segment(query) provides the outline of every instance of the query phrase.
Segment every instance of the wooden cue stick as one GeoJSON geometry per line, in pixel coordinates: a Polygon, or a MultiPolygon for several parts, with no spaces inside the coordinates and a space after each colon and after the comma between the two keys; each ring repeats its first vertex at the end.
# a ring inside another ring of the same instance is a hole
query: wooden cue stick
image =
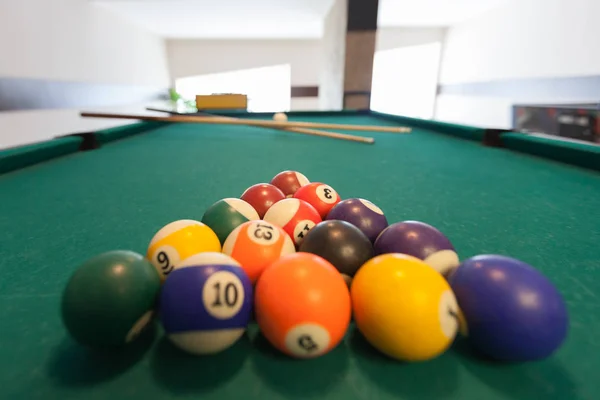
{"type": "MultiPolygon", "coordinates": [[[[360,142],[369,144],[373,144],[375,142],[374,138],[370,137],[363,137],[345,134],[333,132],[312,129],[304,128],[283,128],[283,130],[288,131],[295,133],[325,137],[344,140],[360,142]]],[[[213,116],[214,117],[218,117],[237,120],[238,118],[229,117],[213,116]]],[[[210,114],[204,113],[205,115],[210,116],[210,114]]]]}
{"type": "Polygon", "coordinates": [[[362,131],[386,132],[395,133],[407,133],[411,131],[411,128],[403,127],[375,126],[369,126],[308,122],[300,122],[265,120],[227,119],[227,117],[176,116],[163,117],[127,114],[83,112],[79,115],[83,117],[112,118],[148,120],[151,121],[208,123],[223,124],[246,125],[268,127],[281,129],[286,128],[332,129],[362,131]]]}
{"type": "Polygon", "coordinates": [[[344,140],[360,142],[369,144],[373,144],[375,141],[375,139],[371,137],[364,137],[345,134],[333,132],[311,129],[305,128],[283,128],[287,131],[290,131],[296,133],[310,135],[340,139],[344,140]]]}
{"type": "MultiPolygon", "coordinates": [[[[216,123],[224,124],[229,123],[236,125],[241,125],[248,120],[244,120],[230,117],[213,116],[203,117],[179,115],[166,117],[122,114],[116,114],[94,113],[83,112],[80,116],[87,117],[114,118],[127,119],[133,119],[151,121],[180,122],[191,123],[196,122],[198,118],[202,118],[204,123],[211,123],[214,119],[216,123]]],[[[372,144],[376,141],[371,137],[363,137],[346,134],[310,129],[305,128],[285,127],[267,125],[249,124],[250,126],[267,127],[265,128],[281,129],[295,133],[311,135],[358,142],[372,144]]]]}

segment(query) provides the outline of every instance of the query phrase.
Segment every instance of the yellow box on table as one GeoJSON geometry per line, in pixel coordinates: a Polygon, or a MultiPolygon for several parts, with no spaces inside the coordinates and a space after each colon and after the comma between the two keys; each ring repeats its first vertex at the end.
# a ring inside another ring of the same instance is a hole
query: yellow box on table
{"type": "Polygon", "coordinates": [[[196,95],[196,106],[198,110],[205,109],[241,109],[246,110],[248,105],[248,99],[247,95],[230,93],[226,93],[222,94],[200,95],[196,95]]]}

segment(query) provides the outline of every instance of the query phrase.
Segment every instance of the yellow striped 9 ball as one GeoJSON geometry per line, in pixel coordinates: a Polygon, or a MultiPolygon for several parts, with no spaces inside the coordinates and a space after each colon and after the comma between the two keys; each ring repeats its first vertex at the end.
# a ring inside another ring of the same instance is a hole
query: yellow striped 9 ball
{"type": "Polygon", "coordinates": [[[162,282],[164,282],[168,275],[176,268],[178,263],[194,255],[205,252],[221,252],[221,244],[218,237],[214,231],[204,223],[193,220],[178,220],[168,224],[160,229],[152,239],[148,247],[146,256],[155,267],[159,273],[162,282]]]}

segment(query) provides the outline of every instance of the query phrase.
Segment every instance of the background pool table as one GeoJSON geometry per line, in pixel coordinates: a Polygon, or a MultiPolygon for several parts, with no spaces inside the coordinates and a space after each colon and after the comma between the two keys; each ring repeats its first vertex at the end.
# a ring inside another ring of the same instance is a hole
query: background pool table
{"type": "Polygon", "coordinates": [[[593,399],[600,393],[600,246],[600,152],[594,146],[507,133],[495,141],[502,147],[482,145],[483,136],[499,132],[373,113],[347,111],[290,113],[292,119],[341,123],[413,126],[412,134],[363,133],[376,138],[374,146],[257,128],[221,125],[144,123],[0,151],[0,270],[0,397],[8,399],[261,399],[475,399],[593,399]],[[244,338],[227,352],[211,357],[189,357],[172,347],[156,325],[126,352],[93,354],[77,346],[67,335],[60,321],[59,300],[67,279],[81,262],[103,251],[127,248],[144,254],[151,236],[165,223],[182,218],[200,219],[206,207],[222,197],[238,197],[247,186],[266,181],[283,169],[299,169],[312,180],[330,183],[344,198],[360,196],[372,200],[386,212],[390,222],[415,218],[437,226],[450,237],[462,259],[478,254],[497,253],[519,258],[541,269],[563,293],[570,311],[571,329],[565,345],[551,358],[530,364],[504,365],[481,359],[460,337],[445,355],[425,363],[407,364],[388,360],[370,347],[352,326],[343,344],[327,355],[310,361],[291,360],[273,351],[253,324],[244,338]],[[101,147],[82,152],[90,142],[101,147]]]}

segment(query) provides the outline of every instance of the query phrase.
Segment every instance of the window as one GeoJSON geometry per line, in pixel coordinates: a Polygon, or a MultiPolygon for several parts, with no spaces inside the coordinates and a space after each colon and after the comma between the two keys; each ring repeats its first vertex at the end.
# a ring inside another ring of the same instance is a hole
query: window
{"type": "Polygon", "coordinates": [[[439,66],[441,54],[441,43],[437,42],[428,44],[398,48],[376,52],[374,59],[372,86],[371,109],[381,112],[418,118],[428,119],[433,118],[437,87],[439,66]]]}
{"type": "Polygon", "coordinates": [[[264,67],[181,78],[176,81],[176,89],[185,99],[195,99],[195,95],[201,95],[219,93],[239,93],[248,95],[248,111],[257,112],[282,112],[289,111],[291,100],[291,69],[289,64],[264,67]]]}

